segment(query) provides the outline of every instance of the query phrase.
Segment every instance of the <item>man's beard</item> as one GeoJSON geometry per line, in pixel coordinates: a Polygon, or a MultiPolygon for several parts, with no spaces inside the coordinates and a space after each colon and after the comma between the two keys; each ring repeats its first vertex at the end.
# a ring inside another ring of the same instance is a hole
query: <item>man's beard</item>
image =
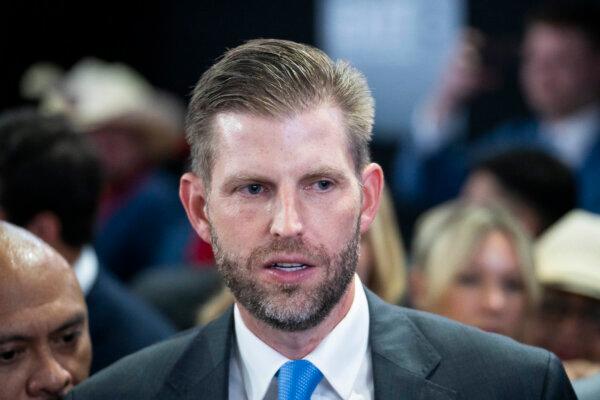
{"type": "Polygon", "coordinates": [[[316,326],[326,318],[345,292],[354,275],[357,266],[360,232],[357,222],[355,231],[340,253],[330,257],[323,246],[311,246],[299,238],[277,239],[265,246],[254,249],[246,259],[230,254],[221,247],[218,237],[211,225],[211,237],[217,266],[227,285],[238,302],[256,318],[279,330],[292,331],[302,331],[316,326]],[[265,262],[269,257],[286,254],[301,255],[311,261],[312,267],[322,269],[317,273],[324,273],[325,277],[314,286],[304,287],[300,284],[286,284],[262,283],[257,278],[258,269],[263,268],[265,262]]]}

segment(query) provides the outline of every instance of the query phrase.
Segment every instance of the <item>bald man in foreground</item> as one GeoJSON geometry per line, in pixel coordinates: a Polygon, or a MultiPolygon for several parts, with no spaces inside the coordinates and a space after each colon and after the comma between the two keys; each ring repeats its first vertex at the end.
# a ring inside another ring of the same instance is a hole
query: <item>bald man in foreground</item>
{"type": "Polygon", "coordinates": [[[88,376],[92,354],[87,321],[87,310],[83,296],[74,273],[65,260],[49,246],[26,231],[8,223],[0,221],[0,400],[43,399],[58,399],[65,395],[72,387],[88,376]]]}

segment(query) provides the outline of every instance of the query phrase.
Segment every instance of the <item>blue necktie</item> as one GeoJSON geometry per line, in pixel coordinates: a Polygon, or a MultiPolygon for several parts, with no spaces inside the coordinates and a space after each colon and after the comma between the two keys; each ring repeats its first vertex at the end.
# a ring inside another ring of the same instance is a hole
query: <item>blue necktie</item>
{"type": "Polygon", "coordinates": [[[322,372],[310,362],[306,360],[293,360],[286,363],[278,370],[278,400],[310,400],[311,395],[323,377],[322,372]]]}

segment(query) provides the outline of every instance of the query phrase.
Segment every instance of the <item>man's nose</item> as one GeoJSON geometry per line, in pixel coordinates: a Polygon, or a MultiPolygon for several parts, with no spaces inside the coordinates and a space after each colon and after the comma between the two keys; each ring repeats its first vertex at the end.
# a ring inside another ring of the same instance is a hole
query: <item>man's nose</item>
{"type": "Polygon", "coordinates": [[[37,364],[34,367],[34,371],[27,383],[27,390],[30,396],[36,396],[42,398],[50,397],[53,398],[57,396],[63,396],[73,387],[71,373],[64,368],[52,354],[47,354],[36,360],[37,364]]]}
{"type": "Polygon", "coordinates": [[[282,237],[294,237],[302,234],[303,230],[303,224],[299,207],[299,203],[295,191],[288,189],[286,190],[280,190],[276,198],[275,202],[271,227],[270,231],[272,235],[282,237]]]}

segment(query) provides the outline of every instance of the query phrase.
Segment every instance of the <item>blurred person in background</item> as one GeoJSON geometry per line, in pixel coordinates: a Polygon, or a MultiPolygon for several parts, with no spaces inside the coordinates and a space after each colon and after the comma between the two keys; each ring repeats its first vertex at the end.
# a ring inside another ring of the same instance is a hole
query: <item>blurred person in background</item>
{"type": "Polygon", "coordinates": [[[388,190],[384,189],[380,206],[377,215],[369,229],[361,238],[357,272],[362,282],[371,290],[388,303],[400,305],[405,299],[407,283],[406,257],[401,235],[397,224],[397,220],[391,196],[388,190]]]}
{"type": "Polygon", "coordinates": [[[413,244],[413,265],[411,273],[411,296],[414,306],[479,328],[483,330],[502,334],[522,341],[525,320],[534,308],[539,298],[539,288],[535,280],[530,241],[520,226],[507,211],[497,207],[454,202],[441,205],[425,213],[418,223],[413,244]]]}
{"type": "MultiPolygon", "coordinates": [[[[76,64],[71,70],[40,91],[40,108],[43,112],[64,115],[90,138],[99,156],[107,183],[101,201],[94,244],[100,261],[126,283],[139,272],[149,267],[180,265],[185,259],[192,236],[184,211],[177,198],[177,176],[163,168],[165,162],[174,158],[178,150],[183,149],[183,106],[172,97],[155,89],[137,72],[123,64],[105,62],[95,59],[84,59],[76,64]]],[[[34,80],[36,69],[33,68],[24,75],[24,86],[34,80]]]]}
{"type": "Polygon", "coordinates": [[[92,373],[133,352],[170,336],[174,331],[171,325],[157,312],[130,293],[99,261],[91,244],[93,240],[93,226],[100,196],[102,181],[99,161],[84,136],[72,128],[65,118],[44,116],[35,111],[23,110],[4,113],[0,119],[0,207],[3,218],[32,232],[52,246],[72,265],[85,296],[89,312],[90,333],[94,349],[92,373]]]}
{"type": "MultiPolygon", "coordinates": [[[[140,273],[130,284],[132,292],[153,306],[174,323],[177,329],[181,331],[197,325],[197,309],[208,302],[212,302],[215,297],[223,288],[223,283],[221,277],[216,268],[210,265],[206,268],[180,268],[175,270],[171,269],[153,269],[140,273]]],[[[233,304],[230,301],[227,305],[233,304]]]]}
{"type": "MultiPolygon", "coordinates": [[[[368,231],[361,237],[359,258],[356,271],[362,282],[372,291],[388,303],[400,305],[405,300],[407,285],[406,257],[393,205],[389,191],[384,188],[380,207],[375,218],[368,231]]],[[[223,287],[221,291],[200,307],[197,316],[198,324],[205,325],[215,319],[234,303],[234,297],[229,289],[223,287]]]]}
{"type": "Polygon", "coordinates": [[[538,278],[544,289],[543,300],[535,322],[528,333],[529,341],[533,344],[550,350],[562,359],[569,376],[573,379],[585,377],[595,372],[600,372],[600,216],[581,210],[575,210],[565,216],[540,237],[535,244],[536,270],[538,278]]]}
{"type": "Polygon", "coordinates": [[[0,223],[0,400],[55,399],[61,398],[75,385],[88,377],[92,355],[86,307],[81,290],[74,273],[65,260],[57,252],[25,230],[4,222],[0,223]]]}
{"type": "Polygon", "coordinates": [[[456,57],[430,100],[415,117],[415,125],[396,160],[392,179],[395,197],[422,210],[454,197],[458,193],[468,169],[474,160],[511,148],[536,148],[553,155],[570,167],[577,180],[578,206],[593,212],[600,212],[600,186],[596,183],[600,170],[600,108],[598,95],[600,90],[600,6],[591,1],[548,1],[532,12],[527,22],[522,47],[522,61],[520,69],[521,87],[533,116],[529,119],[511,121],[471,142],[467,139],[463,113],[466,103],[491,85],[481,63],[481,36],[469,33],[457,51],[456,57]]]}
{"type": "Polygon", "coordinates": [[[483,204],[490,203],[500,204],[509,210],[531,237],[536,237],[570,211],[576,207],[577,191],[575,177],[568,167],[559,160],[543,151],[534,149],[513,149],[496,154],[477,162],[471,170],[461,191],[461,198],[483,204]]]}

